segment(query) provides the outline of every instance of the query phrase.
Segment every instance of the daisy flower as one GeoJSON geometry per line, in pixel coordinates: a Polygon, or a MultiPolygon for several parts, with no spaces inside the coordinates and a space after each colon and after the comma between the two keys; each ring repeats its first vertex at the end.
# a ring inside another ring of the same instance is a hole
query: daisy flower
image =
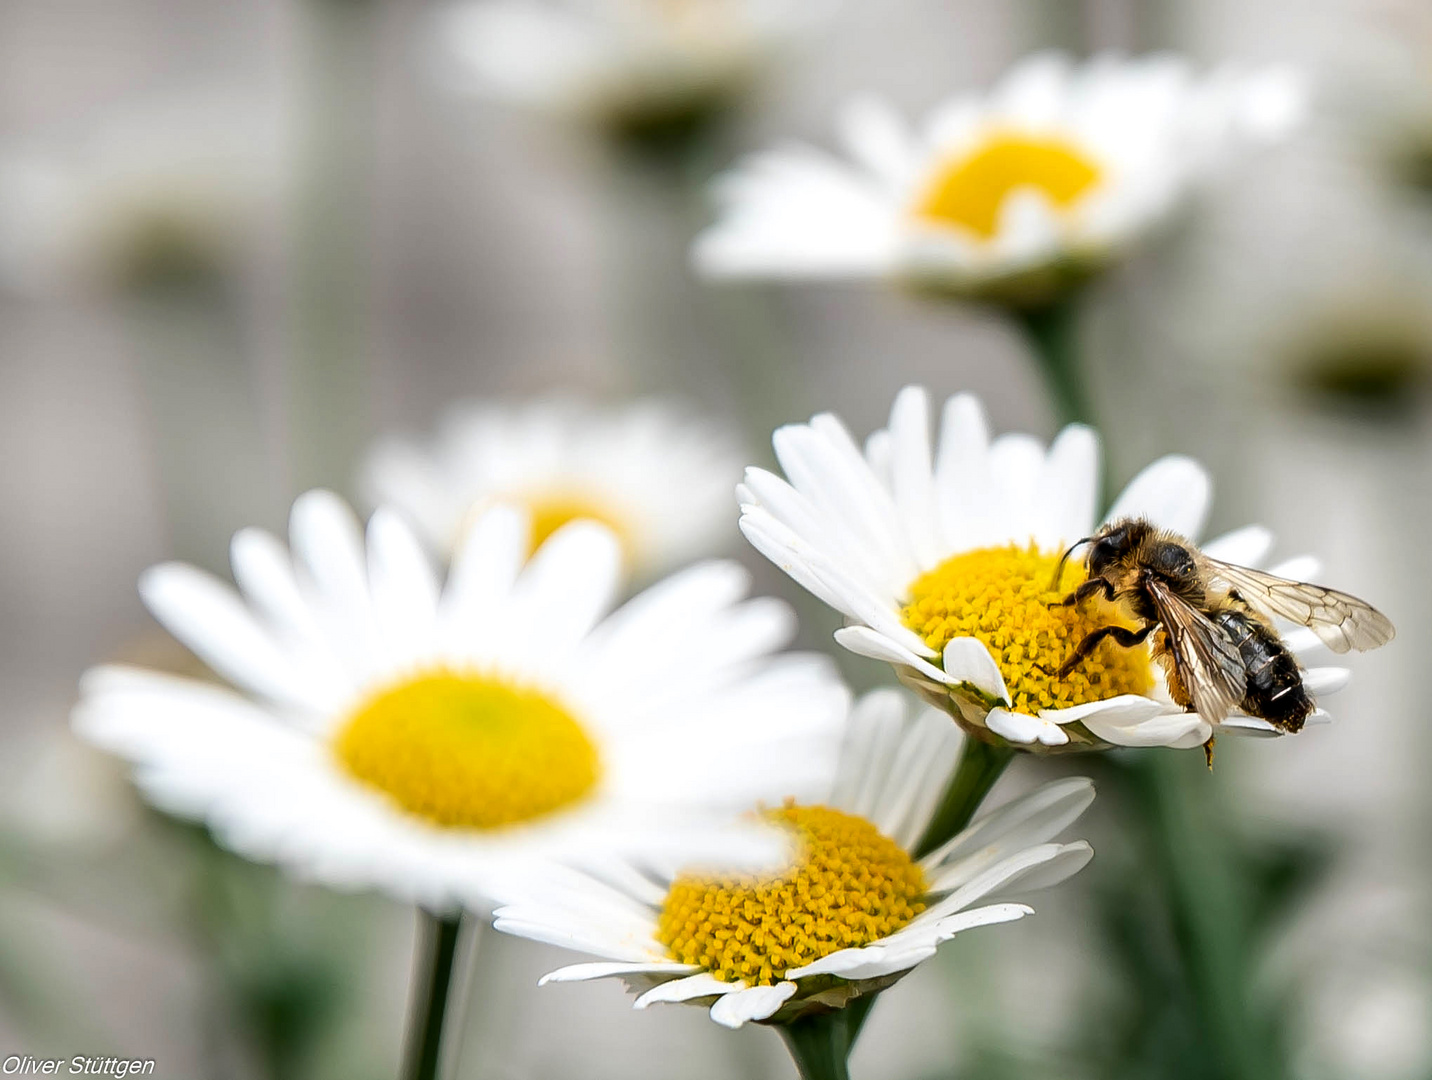
{"type": "Polygon", "coordinates": [[[440,22],[440,33],[447,51],[456,62],[460,81],[538,109],[619,129],[636,129],[718,109],[745,88],[771,54],[800,31],[821,5],[817,0],[473,0],[450,7],[440,22]]]}
{"type": "MultiPolygon", "coordinates": [[[[892,664],[900,678],[983,739],[1046,751],[1126,745],[1199,746],[1215,732],[1205,720],[1173,703],[1151,643],[1127,649],[1106,641],[1066,679],[1055,674],[1085,634],[1118,618],[1110,609],[1050,607],[1083,581],[1084,570],[1072,559],[1056,583],[1061,553],[1096,529],[1100,469],[1098,437],[1088,426],[1070,425],[1047,447],[1030,435],[1010,434],[991,440],[979,402],[964,394],[945,403],[938,442],[931,447],[929,404],[925,390],[909,386],[895,398],[888,428],[873,433],[862,452],[840,421],[828,413],[777,430],[772,442],[787,479],[750,467],[739,490],[742,531],[755,547],[805,588],[845,616],[849,624],[834,635],[845,649],[892,664]]],[[[1105,521],[1138,516],[1197,540],[1208,510],[1212,485],[1202,466],[1187,457],[1171,455],[1146,467],[1116,499],[1105,521]]],[[[1256,524],[1204,543],[1201,550],[1223,561],[1259,568],[1272,545],[1272,534],[1256,524]]],[[[1315,667],[1304,671],[1304,684],[1314,695],[1340,689],[1349,677],[1344,667],[1315,667]]],[[[1283,640],[1301,660],[1323,648],[1312,630],[1287,630],[1283,640]]],[[[1279,734],[1264,720],[1231,714],[1217,731],[1279,734]]],[[[1271,568],[1273,573],[1304,581],[1316,575],[1316,561],[1301,557],[1271,568]]]]}
{"type": "Polygon", "coordinates": [[[729,431],[660,401],[645,401],[622,408],[604,409],[574,401],[549,399],[522,404],[470,403],[449,411],[428,443],[392,437],[373,448],[360,474],[359,485],[373,505],[392,505],[406,514],[435,549],[449,553],[472,515],[499,501],[519,505],[529,511],[533,547],[571,520],[588,519],[607,525],[620,538],[627,568],[643,578],[723,547],[731,531],[730,491],[742,468],[737,441],[729,431]]]}
{"type": "Polygon", "coordinates": [[[720,221],[698,239],[693,254],[698,267],[714,277],[899,278],[925,286],[1024,304],[1042,303],[1105,261],[1174,207],[1194,180],[1239,143],[1280,136],[1292,126],[1302,108],[1298,81],[1284,71],[1241,73],[1227,68],[1199,78],[1176,56],[1155,56],[1134,60],[1104,55],[1078,66],[1058,54],[1037,54],[1016,65],[989,93],[955,97],[936,108],[916,132],[889,106],[871,98],[846,109],[840,132],[849,162],[797,144],[754,155],[717,183],[720,221]]]}
{"type": "Polygon", "coordinates": [[[140,594],[163,624],[240,691],[128,667],[103,667],[86,674],[73,722],[83,737],[134,762],[136,782],[160,809],[208,823],[221,844],[336,888],[376,887],[439,912],[498,898],[527,861],[630,847],[708,845],[718,857],[759,859],[771,846],[707,825],[727,807],[829,781],[848,694],[820,657],[771,655],[792,632],[792,615],[775,600],[745,600],[746,574],[731,562],[704,563],[666,580],[607,615],[620,581],[618,540],[600,524],[576,521],[555,532],[529,561],[528,519],[513,507],[496,507],[475,520],[442,591],[415,538],[391,511],[375,512],[364,535],[352,513],[335,495],[317,490],[301,497],[292,509],[291,553],[272,535],[251,528],[235,536],[231,559],[241,595],[202,571],[178,563],[157,566],[142,576],[140,594]]]}
{"type": "Polygon", "coordinates": [[[556,870],[529,896],[497,911],[496,927],[512,934],[581,950],[602,960],[565,967],[544,976],[542,983],[618,977],[639,994],[634,1007],[680,1001],[709,1007],[712,1020],[733,1028],[750,1021],[785,1023],[807,1013],[832,1010],[895,983],[962,930],[1020,919],[1034,912],[1022,903],[978,904],[993,894],[1051,886],[1081,869],[1093,855],[1086,842],[1051,843],[1093,800],[1093,785],[1084,777],[1057,781],[994,811],[921,859],[915,853],[957,756],[962,736],[940,712],[922,708],[912,717],[900,692],[880,689],[861,698],[852,712],[837,779],[822,804],[789,801],[760,813],[796,841],[792,859],[780,871],[732,876],[691,868],[691,862],[640,866],[597,860],[586,871],[556,870]]]}
{"type": "Polygon", "coordinates": [[[253,88],[188,87],[159,99],[130,102],[107,111],[79,129],[32,140],[15,138],[0,145],[0,287],[22,294],[41,294],[57,288],[95,283],[124,287],[171,283],[231,268],[252,254],[256,221],[281,198],[284,182],[281,115],[253,88]]]}

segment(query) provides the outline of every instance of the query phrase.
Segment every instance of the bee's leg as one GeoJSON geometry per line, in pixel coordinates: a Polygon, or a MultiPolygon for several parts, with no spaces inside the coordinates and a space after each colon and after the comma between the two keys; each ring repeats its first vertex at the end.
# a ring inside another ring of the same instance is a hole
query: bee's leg
{"type": "Polygon", "coordinates": [[[1207,768],[1211,772],[1213,768],[1214,752],[1214,748],[1216,736],[1211,734],[1209,738],[1203,745],[1205,752],[1207,768]]]}
{"type": "Polygon", "coordinates": [[[1113,585],[1106,578],[1096,577],[1087,580],[1079,585],[1077,589],[1061,600],[1050,603],[1049,607],[1068,607],[1080,605],[1095,595],[1101,593],[1106,601],[1112,602],[1115,598],[1116,593],[1113,585]]]}
{"type": "Polygon", "coordinates": [[[1080,662],[1089,656],[1096,647],[1106,638],[1112,638],[1122,647],[1131,647],[1142,643],[1157,624],[1149,623],[1137,631],[1115,625],[1101,627],[1091,632],[1080,641],[1073,652],[1060,668],[1058,674],[1060,678],[1067,677],[1080,662]]]}

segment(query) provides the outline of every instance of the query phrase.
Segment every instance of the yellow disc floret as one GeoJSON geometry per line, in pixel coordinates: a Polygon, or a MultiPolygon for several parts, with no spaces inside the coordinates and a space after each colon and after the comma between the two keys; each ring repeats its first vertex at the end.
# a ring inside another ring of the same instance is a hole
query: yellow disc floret
{"type": "Polygon", "coordinates": [[[554,491],[530,495],[523,500],[531,517],[530,549],[534,551],[559,529],[569,523],[578,520],[590,520],[606,526],[614,531],[629,556],[632,539],[628,525],[612,508],[591,497],[571,492],[554,491]]]}
{"type": "Polygon", "coordinates": [[[541,693],[480,675],[436,671],[378,692],[360,705],[338,731],[333,750],[348,773],[388,794],[404,810],[444,826],[490,829],[526,821],[575,803],[595,786],[599,773],[597,750],[580,725],[565,709],[541,693]]]}
{"type": "Polygon", "coordinates": [[[954,556],[917,579],[909,588],[909,601],[902,610],[903,622],[939,653],[953,637],[974,637],[985,644],[998,664],[1011,697],[1011,708],[1033,716],[1043,709],[1064,708],[1125,694],[1147,694],[1154,684],[1147,648],[1125,648],[1107,640],[1065,678],[1057,677],[1058,670],[1085,635],[1107,624],[1131,625],[1112,607],[1093,600],[1080,609],[1049,605],[1060,600],[1084,579],[1083,569],[1070,564],[1056,588],[1053,579],[1059,556],[1042,553],[1035,547],[1011,546],[976,550],[954,556]]]}
{"type": "Polygon", "coordinates": [[[1060,138],[1001,132],[987,138],[969,153],[946,162],[929,184],[916,207],[917,216],[936,225],[956,226],[984,240],[992,239],[997,233],[1004,200],[1019,188],[1038,188],[1056,208],[1066,209],[1097,184],[1101,176],[1101,168],[1074,145],[1060,138]]]}
{"type": "Polygon", "coordinates": [[[921,869],[900,846],[883,835],[869,821],[827,807],[788,806],[766,812],[767,818],[794,831],[800,844],[794,864],[777,874],[724,877],[684,873],[672,883],[660,913],[657,937],[678,961],[699,965],[723,981],[742,980],[751,985],[778,983],[788,972],[841,949],[862,946],[898,931],[922,910],[926,886],[921,869]]]}

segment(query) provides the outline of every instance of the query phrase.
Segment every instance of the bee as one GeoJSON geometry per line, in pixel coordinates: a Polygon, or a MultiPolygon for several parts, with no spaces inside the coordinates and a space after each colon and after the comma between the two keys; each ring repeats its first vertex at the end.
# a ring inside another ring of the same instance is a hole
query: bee
{"type": "MultiPolygon", "coordinates": [[[[1396,633],[1389,619],[1364,601],[1342,592],[1215,560],[1176,533],[1160,529],[1141,517],[1116,521],[1074,544],[1060,560],[1056,583],[1069,556],[1082,545],[1089,544],[1084,560],[1088,578],[1057,605],[1077,606],[1095,596],[1120,605],[1142,624],[1137,630],[1111,624],[1087,633],[1058,671],[1064,678],[1106,638],[1124,647],[1138,646],[1154,633],[1152,652],[1166,670],[1170,694],[1176,703],[1216,726],[1236,707],[1290,734],[1299,731],[1316,706],[1303,684],[1301,668],[1272,623],[1276,617],[1310,628],[1333,652],[1364,651],[1387,644],[1396,633]]],[[[1206,746],[1211,762],[1212,738],[1206,746]]]]}

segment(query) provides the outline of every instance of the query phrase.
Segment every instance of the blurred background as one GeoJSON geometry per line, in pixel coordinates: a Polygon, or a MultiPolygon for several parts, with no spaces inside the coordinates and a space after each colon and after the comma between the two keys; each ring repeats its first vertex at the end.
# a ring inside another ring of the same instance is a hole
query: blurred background
{"type": "MultiPolygon", "coordinates": [[[[436,5],[410,0],[3,0],[0,30],[0,1054],[110,1054],[157,1059],[159,1077],[384,1079],[397,1071],[416,922],[411,908],[303,887],[222,853],[201,832],[143,808],[117,765],[72,738],[66,718],[84,667],[114,657],[177,669],[186,661],[140,607],[135,576],[169,556],[225,571],[227,537],[246,523],[282,530],[292,497],[318,483],[352,494],[360,452],[379,432],[426,432],[454,399],[571,393],[613,402],[651,393],[685,398],[742,433],[752,462],[768,462],[770,428],[828,407],[864,435],[907,381],[982,396],[997,428],[1053,434],[1053,418],[1020,337],[994,314],[869,285],[709,286],[689,276],[686,245],[708,217],[703,183],[741,151],[792,137],[830,145],[834,109],[871,89],[914,111],[987,83],[1032,48],[1180,50],[1200,61],[1295,61],[1314,79],[1313,118],[1294,139],[1229,171],[1175,228],[1099,281],[1086,307],[1083,343],[1115,481],[1170,450],[1201,457],[1217,480],[1212,533],[1256,519],[1282,537],[1279,553],[1317,552],[1330,581],[1379,603],[1400,628],[1395,646],[1354,661],[1354,684],[1333,703],[1337,723],[1288,740],[1222,742],[1211,776],[1196,753],[1178,757],[1186,833],[1227,853],[1242,927],[1231,1009],[1260,1017],[1254,1034],[1284,1075],[1312,1080],[1415,1080],[1432,1076],[1432,744],[1421,665],[1432,644],[1432,585],[1420,536],[1432,523],[1432,13],[1422,0],[848,0],[805,20],[726,94],[683,115],[606,122],[527,110],[456,79],[436,5]]],[[[1188,934],[1139,883],[1146,829],[1111,783],[1086,828],[1099,857],[1019,930],[958,940],[881,1001],[852,1062],[858,1077],[1224,1077],[1179,950],[1188,934]]],[[[481,978],[467,980],[454,1077],[794,1077],[775,1034],[721,1031],[694,1008],[634,1013],[617,985],[535,988],[563,953],[489,933],[481,978]]],[[[766,590],[802,604],[804,645],[827,650],[834,621],[738,541],[733,508],[729,545],[766,590]]],[[[1062,772],[1118,770],[1105,760],[1019,761],[994,798],[1062,772]]],[[[853,683],[874,686],[886,670],[841,654],[853,683]]]]}

